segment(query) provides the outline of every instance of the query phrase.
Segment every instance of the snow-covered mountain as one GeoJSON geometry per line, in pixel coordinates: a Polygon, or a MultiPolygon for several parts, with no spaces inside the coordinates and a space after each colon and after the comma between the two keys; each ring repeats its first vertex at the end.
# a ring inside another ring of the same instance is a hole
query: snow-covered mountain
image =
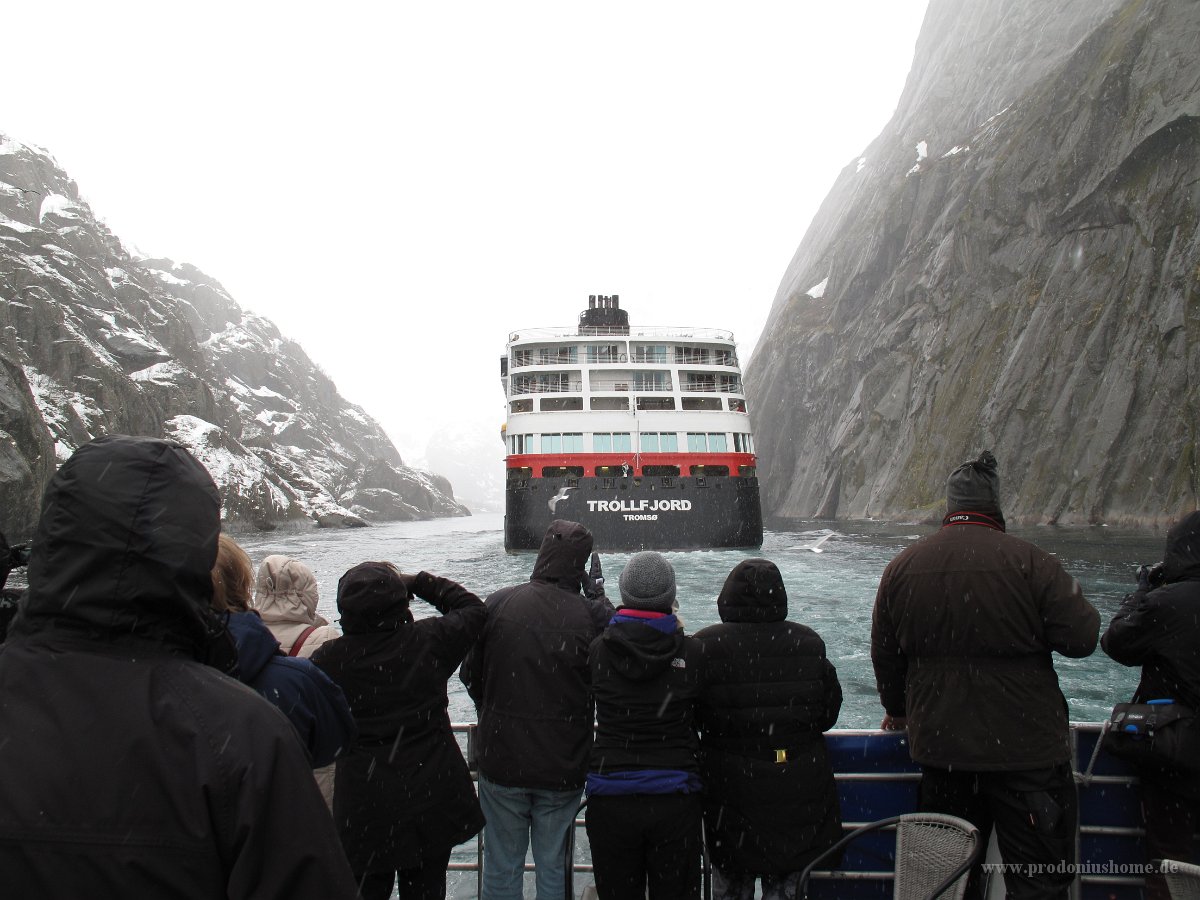
{"type": "Polygon", "coordinates": [[[424,452],[425,463],[431,468],[445,475],[456,487],[456,496],[476,512],[501,512],[504,508],[505,447],[498,427],[477,424],[441,428],[430,437],[424,452]]]}
{"type": "Polygon", "coordinates": [[[77,186],[45,151],[0,136],[0,530],[19,537],[29,532],[36,518],[42,487],[56,466],[83,442],[109,432],[179,439],[208,467],[223,495],[225,521],[269,528],[284,522],[309,520],[325,525],[469,515],[444,477],[408,467],[375,420],[340,396],[334,384],[296,343],[283,337],[271,321],[244,311],[217,281],[192,266],[132,256],[82,200],[77,186]]]}

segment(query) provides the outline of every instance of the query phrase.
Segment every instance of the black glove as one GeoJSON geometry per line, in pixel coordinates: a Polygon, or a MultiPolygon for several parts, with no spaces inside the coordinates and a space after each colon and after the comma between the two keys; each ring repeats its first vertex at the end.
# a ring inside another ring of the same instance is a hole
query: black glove
{"type": "Polygon", "coordinates": [[[591,600],[604,595],[604,579],[598,553],[592,553],[590,568],[583,578],[582,583],[584,595],[591,600]]]}

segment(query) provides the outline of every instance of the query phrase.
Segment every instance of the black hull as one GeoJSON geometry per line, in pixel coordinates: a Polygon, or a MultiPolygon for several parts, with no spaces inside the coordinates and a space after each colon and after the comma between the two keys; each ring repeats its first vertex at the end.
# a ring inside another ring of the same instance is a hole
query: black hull
{"type": "Polygon", "coordinates": [[[541,478],[509,483],[506,488],[505,550],[538,550],[548,524],[556,518],[580,522],[593,533],[596,551],[677,550],[724,548],[756,548],[762,545],[763,529],[757,477],[584,477],[568,479],[541,478]]]}

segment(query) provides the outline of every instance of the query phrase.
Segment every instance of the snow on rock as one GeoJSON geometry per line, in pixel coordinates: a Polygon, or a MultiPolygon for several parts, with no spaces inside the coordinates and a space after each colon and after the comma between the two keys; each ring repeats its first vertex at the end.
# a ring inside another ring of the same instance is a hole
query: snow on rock
{"type": "Polygon", "coordinates": [[[817,284],[813,286],[805,292],[811,299],[821,299],[824,295],[829,279],[828,275],[827,277],[817,284]]]}
{"type": "Polygon", "coordinates": [[[39,223],[43,222],[47,215],[52,215],[65,219],[79,219],[83,218],[83,212],[79,204],[60,194],[52,193],[44,197],[41,204],[38,217],[39,223]]]}

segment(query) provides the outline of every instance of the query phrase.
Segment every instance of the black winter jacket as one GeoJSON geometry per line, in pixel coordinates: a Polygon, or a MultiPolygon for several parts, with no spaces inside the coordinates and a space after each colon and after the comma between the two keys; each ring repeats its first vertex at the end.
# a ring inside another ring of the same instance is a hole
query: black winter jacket
{"type": "Polygon", "coordinates": [[[694,636],[705,646],[705,687],[700,708],[701,762],[708,847],[714,862],[723,869],[756,873],[783,874],[800,871],[841,836],[841,822],[833,772],[827,756],[823,732],[835,726],[843,696],[834,666],[827,660],[824,642],[812,628],[786,620],[789,601],[777,566],[765,559],[750,559],[738,564],[728,577],[717,600],[722,624],[709,626],[694,636]]]}
{"type": "Polygon", "coordinates": [[[486,598],[487,618],[482,637],[462,665],[461,677],[478,711],[478,769],[483,776],[496,784],[533,789],[574,790],[583,788],[593,736],[593,707],[589,692],[588,646],[612,617],[613,607],[604,595],[594,600],[580,594],[581,579],[592,548],[591,533],[581,526],[561,521],[553,522],[542,544],[529,583],[501,589],[486,598]]]}
{"type": "Polygon", "coordinates": [[[882,704],[891,716],[906,716],[911,757],[921,765],[969,771],[1018,771],[1052,767],[1070,760],[1068,709],[1051,659],[1054,651],[1070,657],[1086,657],[1096,649],[1100,616],[1056,558],[1030,543],[989,526],[954,520],[904,550],[887,566],[880,581],[873,614],[871,654],[882,704]]]}
{"type": "MultiPolygon", "coordinates": [[[[596,735],[588,771],[602,775],[625,771],[650,769],[698,773],[699,740],[696,732],[695,711],[703,683],[702,646],[695,638],[683,635],[682,627],[667,633],[641,621],[626,621],[621,609],[589,649],[592,689],[596,704],[596,735]]],[[[674,615],[669,617],[670,624],[677,625],[674,615]]]]}
{"type": "Polygon", "coordinates": [[[360,729],[359,743],[337,761],[333,815],[352,864],[357,868],[413,868],[422,864],[425,851],[443,852],[479,833],[483,819],[470,774],[450,725],[446,684],[482,630],[485,609],[479,598],[451,580],[420,571],[413,582],[413,594],[434,606],[443,615],[414,621],[406,600],[393,603],[389,610],[366,613],[341,605],[342,637],[323,643],[311,659],[343,689],[360,729]]]}
{"type": "Polygon", "coordinates": [[[29,573],[29,592],[0,654],[0,893],[13,898],[274,898],[284,900],[356,897],[356,887],[297,735],[285,716],[252,690],[199,661],[217,655],[230,662],[234,647],[209,610],[219,523],[219,496],[207,473],[181,446],[160,440],[108,437],[83,445],[59,471],[46,492],[29,573]]]}
{"type": "MultiPolygon", "coordinates": [[[[1102,647],[1111,658],[1126,666],[1140,665],[1142,670],[1136,698],[1141,701],[1171,698],[1200,712],[1200,512],[1194,512],[1169,529],[1159,585],[1148,591],[1139,589],[1125,598],[1101,640],[1102,647]]],[[[1175,772],[1158,772],[1159,778],[1169,778],[1192,797],[1200,797],[1200,778],[1187,778],[1175,772]]]]}

